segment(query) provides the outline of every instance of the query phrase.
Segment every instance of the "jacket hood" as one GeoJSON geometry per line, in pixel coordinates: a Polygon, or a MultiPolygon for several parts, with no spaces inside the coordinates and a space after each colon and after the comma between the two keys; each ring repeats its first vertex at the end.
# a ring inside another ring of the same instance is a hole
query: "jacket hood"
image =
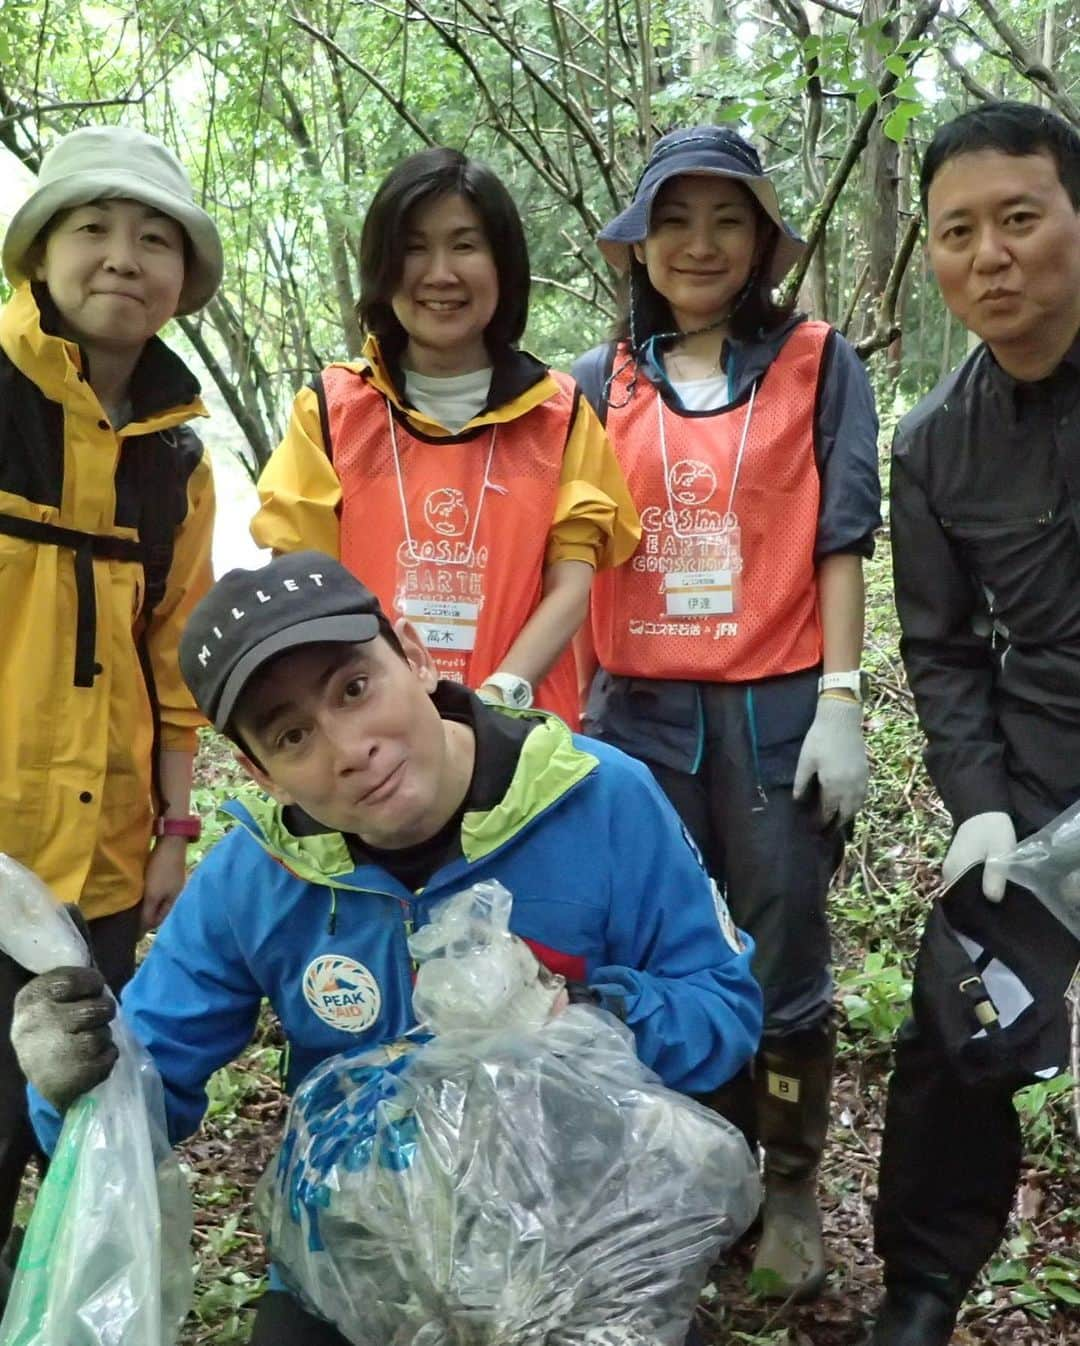
{"type": "MultiPolygon", "coordinates": [[[[0,346],[15,366],[40,389],[49,400],[74,408],[96,397],[86,379],[87,362],[79,345],[50,331],[56,320],[55,312],[50,313],[48,292],[38,287],[26,282],[18,286],[8,304],[0,312],[0,346]]],[[[148,341],[132,373],[130,392],[134,419],[121,429],[123,434],[147,434],[179,425],[195,417],[209,414],[200,396],[199,383],[183,361],[156,336],[148,341]]]]}

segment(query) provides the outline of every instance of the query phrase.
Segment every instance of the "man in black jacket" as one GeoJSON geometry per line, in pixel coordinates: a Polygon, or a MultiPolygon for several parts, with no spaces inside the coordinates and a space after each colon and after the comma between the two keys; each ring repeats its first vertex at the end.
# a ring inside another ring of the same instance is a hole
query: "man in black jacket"
{"type": "MultiPolygon", "coordinates": [[[[1080,135],[1058,116],[1033,106],[1003,102],[975,108],[939,129],[925,156],[920,183],[931,264],[947,306],[983,343],[900,424],[892,464],[891,525],[902,654],[927,742],[926,764],[957,828],[943,866],[946,881],[1002,853],[1080,798],[1080,135]]],[[[1032,1079],[1022,1067],[996,1083],[964,1083],[951,1066],[930,1026],[915,1018],[900,1034],[889,1096],[875,1224],[877,1250],[885,1262],[886,1294],[871,1335],[872,1346],[940,1346],[949,1341],[961,1301],[1004,1233],[1021,1161],[1021,1137],[1011,1094],[1032,1079]]],[[[982,873],[987,901],[1000,901],[1006,884],[992,866],[982,873]]],[[[1063,928],[1059,957],[1075,965],[1078,947],[1063,928]]]]}

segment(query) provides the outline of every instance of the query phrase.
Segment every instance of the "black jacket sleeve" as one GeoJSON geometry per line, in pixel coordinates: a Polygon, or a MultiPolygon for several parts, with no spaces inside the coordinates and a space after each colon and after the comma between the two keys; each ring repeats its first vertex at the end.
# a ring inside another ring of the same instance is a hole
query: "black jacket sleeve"
{"type": "Polygon", "coordinates": [[[896,603],[901,627],[901,653],[927,744],[925,758],[928,771],[956,825],[985,811],[1012,811],[1004,760],[1005,747],[994,708],[993,652],[989,631],[982,635],[976,626],[981,610],[973,580],[962,565],[930,504],[900,436],[893,447],[890,515],[896,603]]]}

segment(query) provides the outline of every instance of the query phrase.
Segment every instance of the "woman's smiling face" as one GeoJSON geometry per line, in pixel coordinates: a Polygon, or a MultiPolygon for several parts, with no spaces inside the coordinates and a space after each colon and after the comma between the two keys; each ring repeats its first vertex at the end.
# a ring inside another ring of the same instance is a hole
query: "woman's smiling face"
{"type": "Polygon", "coordinates": [[[666,299],[681,330],[690,331],[704,327],[727,314],[734,299],[744,287],[758,259],[759,211],[750,193],[738,181],[715,174],[688,174],[669,179],[658,192],[651,210],[648,236],[643,244],[634,244],[636,259],[646,267],[651,285],[666,299]]]}
{"type": "Polygon", "coordinates": [[[46,285],[60,315],[63,335],[84,345],[114,351],[138,351],[175,315],[185,280],[184,233],[178,222],[139,202],[125,199],[107,199],[76,207],[60,217],[50,229],[33,277],[46,285]]]}
{"type": "Polygon", "coordinates": [[[491,363],[483,337],[499,302],[498,270],[479,214],[467,199],[452,193],[421,202],[408,219],[402,275],[391,302],[394,313],[409,337],[405,358],[406,365],[420,373],[446,374],[470,372],[491,363]]]}

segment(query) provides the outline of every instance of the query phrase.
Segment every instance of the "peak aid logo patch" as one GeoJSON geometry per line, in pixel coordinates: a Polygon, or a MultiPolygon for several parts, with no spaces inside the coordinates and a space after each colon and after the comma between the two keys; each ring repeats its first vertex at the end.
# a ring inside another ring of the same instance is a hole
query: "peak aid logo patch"
{"type": "Polygon", "coordinates": [[[360,1033],[369,1029],[378,1017],[381,1007],[381,992],[373,976],[363,964],[342,955],[322,955],[313,960],[304,974],[303,988],[306,1001],[318,1017],[332,1027],[345,1032],[360,1033]]]}

